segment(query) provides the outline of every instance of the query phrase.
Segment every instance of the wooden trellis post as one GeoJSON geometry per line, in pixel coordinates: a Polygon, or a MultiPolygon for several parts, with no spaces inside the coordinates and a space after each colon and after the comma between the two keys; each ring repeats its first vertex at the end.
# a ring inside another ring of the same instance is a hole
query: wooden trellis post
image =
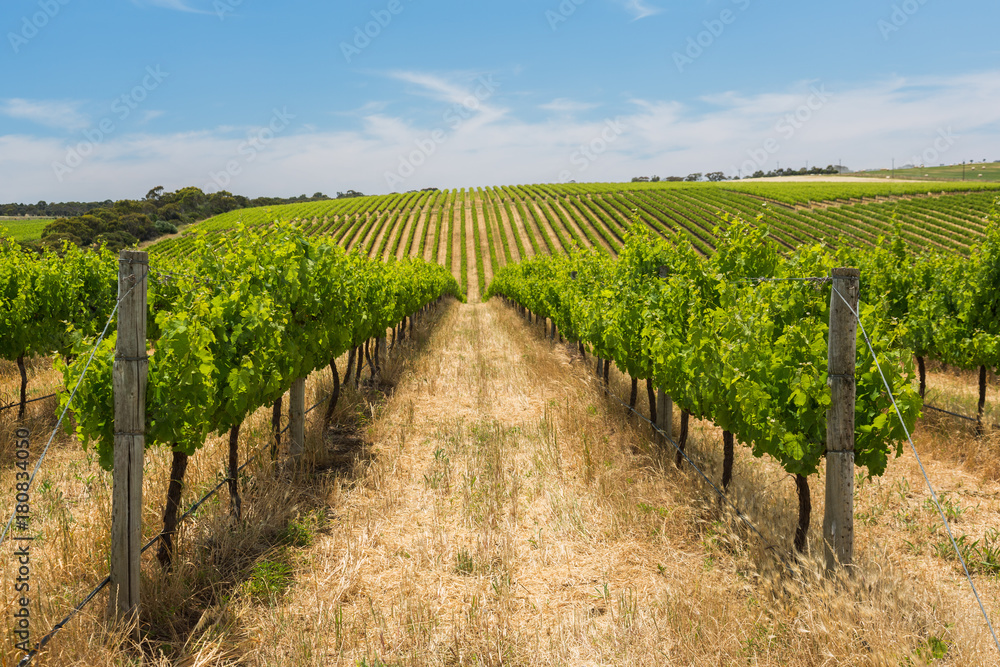
{"type": "Polygon", "coordinates": [[[146,252],[121,251],[119,262],[119,298],[117,338],[113,375],[114,417],[114,453],[109,602],[109,615],[118,622],[134,623],[134,634],[138,632],[137,618],[140,600],[139,593],[143,467],[145,438],[144,430],[148,366],[146,337],[148,256],[146,252]]]}
{"type": "Polygon", "coordinates": [[[855,419],[856,387],[855,378],[857,347],[857,320],[855,316],[859,301],[860,271],[856,269],[839,268],[832,271],[833,285],[830,317],[828,369],[832,400],[827,420],[826,487],[823,535],[827,571],[833,570],[837,565],[848,566],[853,563],[854,515],[853,508],[854,489],[855,419]]]}
{"type": "Polygon", "coordinates": [[[300,462],[304,451],[305,431],[305,378],[299,378],[293,382],[290,391],[289,419],[290,423],[290,453],[295,465],[300,462]]]}
{"type": "Polygon", "coordinates": [[[663,389],[657,389],[657,404],[656,408],[657,422],[657,427],[666,434],[667,439],[673,439],[672,427],[673,415],[673,400],[663,389]]]}
{"type": "MultiPolygon", "coordinates": [[[[669,439],[673,439],[672,427],[673,415],[673,401],[671,396],[667,395],[665,391],[661,389],[657,389],[656,423],[658,428],[664,432],[669,439]]],[[[661,265],[658,269],[658,276],[661,280],[665,280],[669,276],[668,267],[661,265]]]]}

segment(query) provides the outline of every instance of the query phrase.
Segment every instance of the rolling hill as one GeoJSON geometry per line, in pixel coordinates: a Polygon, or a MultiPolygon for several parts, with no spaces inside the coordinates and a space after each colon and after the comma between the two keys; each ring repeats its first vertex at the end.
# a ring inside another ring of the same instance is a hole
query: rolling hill
{"type": "Polygon", "coordinates": [[[498,267],[538,254],[564,252],[575,245],[616,255],[625,231],[635,218],[658,233],[689,240],[700,253],[709,254],[714,250],[714,228],[725,225],[724,213],[768,222],[773,242],[787,248],[820,242],[830,246],[871,244],[898,224],[905,240],[916,249],[943,249],[966,254],[983,234],[984,219],[1000,192],[1000,183],[781,183],[736,181],[720,183],[659,183],[524,185],[440,191],[435,190],[248,209],[229,212],[189,227],[182,235],[156,243],[149,251],[168,257],[183,253],[197,233],[221,233],[238,225],[266,225],[276,220],[297,221],[312,235],[330,235],[345,247],[376,258],[419,256],[449,267],[473,301],[478,300],[498,267]]]}

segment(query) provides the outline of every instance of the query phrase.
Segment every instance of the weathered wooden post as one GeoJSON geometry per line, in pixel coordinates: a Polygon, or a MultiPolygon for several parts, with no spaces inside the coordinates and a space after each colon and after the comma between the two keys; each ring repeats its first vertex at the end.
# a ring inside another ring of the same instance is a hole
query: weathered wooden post
{"type": "Polygon", "coordinates": [[[279,447],[281,442],[281,427],[282,405],[283,397],[278,397],[272,407],[272,430],[273,442],[270,451],[272,461],[276,461],[279,447]]]}
{"type": "Polygon", "coordinates": [[[116,621],[133,624],[133,636],[138,636],[142,493],[146,393],[148,369],[146,334],[148,257],[146,252],[121,251],[119,262],[119,299],[117,339],[113,373],[114,419],[114,455],[111,541],[109,615],[116,621]]]}
{"type": "MultiPolygon", "coordinates": [[[[673,418],[673,401],[671,396],[667,395],[663,389],[657,387],[657,403],[655,411],[655,422],[658,428],[665,433],[668,439],[673,440],[672,426],[673,418]]],[[[665,280],[668,276],[668,266],[661,265],[658,269],[658,276],[661,280],[665,280]]]]}
{"type": "Polygon", "coordinates": [[[976,437],[982,437],[986,435],[986,428],[984,424],[984,414],[986,401],[988,372],[987,366],[981,365],[979,371],[979,395],[976,425],[976,437]]]}
{"type": "Polygon", "coordinates": [[[657,426],[664,433],[668,439],[673,440],[672,426],[673,414],[673,402],[672,397],[668,395],[661,389],[657,389],[657,404],[656,408],[657,426]]]}
{"type": "Polygon", "coordinates": [[[299,378],[293,382],[290,392],[289,418],[290,422],[290,453],[294,464],[298,465],[301,460],[304,451],[305,431],[305,378],[299,378]]]}
{"type": "Polygon", "coordinates": [[[857,321],[855,315],[859,301],[860,271],[856,269],[838,268],[833,270],[833,285],[830,316],[828,374],[833,399],[827,415],[826,488],[823,533],[827,571],[833,570],[837,565],[850,566],[853,562],[854,515],[853,510],[854,486],[854,454],[856,386],[855,382],[857,321]]]}
{"type": "Polygon", "coordinates": [[[378,373],[381,373],[382,365],[383,361],[387,361],[388,357],[387,351],[387,340],[384,336],[377,339],[375,343],[375,367],[378,373]]]}

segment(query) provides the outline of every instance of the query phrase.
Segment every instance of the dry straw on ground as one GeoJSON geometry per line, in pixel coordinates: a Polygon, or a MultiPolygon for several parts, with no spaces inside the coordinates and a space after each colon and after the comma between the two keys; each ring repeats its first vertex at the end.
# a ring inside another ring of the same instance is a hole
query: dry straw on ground
{"type": "MultiPolygon", "coordinates": [[[[988,665],[1000,663],[960,571],[941,546],[944,536],[911,454],[904,454],[881,480],[858,480],[858,566],[853,577],[829,579],[821,575],[822,478],[813,480],[814,514],[810,556],[788,568],[796,506],[793,481],[768,460],[756,460],[738,448],[732,496],[775,548],[751,534],[688,469],[677,471],[667,452],[594,383],[592,366],[497,303],[445,308],[427,340],[394,355],[383,375],[388,398],[378,391],[350,392],[326,441],[313,428],[309,456],[316,472],[291,476],[262,461],[248,477],[248,519],[237,528],[228,521],[225,493],[181,533],[179,567],[169,575],[146,563],[146,664],[221,665],[902,665],[988,665]]],[[[87,466],[76,445],[61,445],[49,474],[64,500],[43,511],[53,557],[39,568],[39,581],[51,582],[40,611],[50,620],[103,571],[107,500],[106,477],[87,466]],[[72,517],[60,534],[58,507],[69,507],[72,517]]],[[[965,433],[937,420],[920,428],[918,445],[966,544],[985,539],[1000,516],[996,471],[974,469],[966,460],[986,460],[996,441],[975,444],[965,433]]],[[[101,602],[59,636],[44,664],[120,665],[139,649],[124,644],[110,654],[101,622],[101,602]]],[[[720,476],[721,434],[707,424],[694,424],[690,451],[713,480],[720,476]]],[[[148,525],[155,528],[169,461],[155,452],[150,463],[148,525]]],[[[192,483],[210,484],[223,459],[223,438],[193,459],[192,483]]],[[[996,577],[983,566],[975,579],[993,615],[998,613],[996,577]]],[[[247,447],[266,441],[267,415],[261,414],[245,430],[247,447]]],[[[613,373],[611,389],[626,396],[627,379],[613,373]]],[[[319,397],[326,390],[327,374],[310,385],[319,397]]]]}

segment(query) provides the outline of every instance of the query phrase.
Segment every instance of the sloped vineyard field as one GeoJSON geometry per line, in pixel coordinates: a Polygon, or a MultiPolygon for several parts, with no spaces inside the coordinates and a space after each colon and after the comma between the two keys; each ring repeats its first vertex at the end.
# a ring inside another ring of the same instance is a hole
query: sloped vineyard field
{"type": "Polygon", "coordinates": [[[151,253],[169,258],[186,254],[200,233],[215,234],[243,224],[254,228],[288,220],[301,226],[307,235],[332,237],[338,244],[374,259],[422,257],[449,267],[473,300],[485,292],[490,276],[508,263],[540,254],[564,253],[575,247],[592,248],[617,257],[625,231],[635,216],[660,237],[687,239],[702,256],[714,254],[717,231],[727,228],[726,214],[768,223],[772,240],[784,253],[801,246],[821,243],[831,248],[869,246],[898,227],[903,239],[915,250],[948,250],[965,256],[982,237],[985,218],[1000,190],[998,184],[934,183],[812,183],[730,182],[726,183],[658,183],[526,185],[440,191],[436,190],[238,210],[203,221],[179,236],[153,245],[151,253]]]}

